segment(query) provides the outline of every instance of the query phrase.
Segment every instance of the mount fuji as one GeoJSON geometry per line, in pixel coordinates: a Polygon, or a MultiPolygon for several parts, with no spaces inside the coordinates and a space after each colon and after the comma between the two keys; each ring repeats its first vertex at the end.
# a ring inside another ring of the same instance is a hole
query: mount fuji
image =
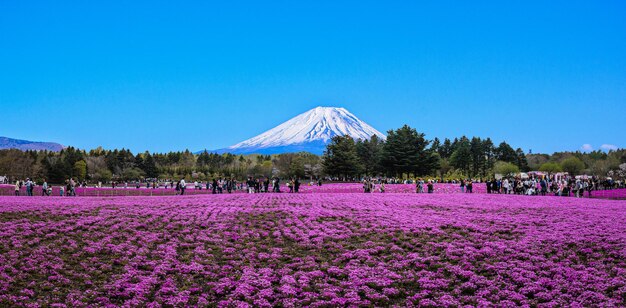
{"type": "Polygon", "coordinates": [[[355,139],[369,140],[374,134],[385,141],[386,136],[361,120],[344,108],[330,107],[316,107],[289,120],[259,135],[226,148],[215,151],[221,153],[246,154],[274,154],[305,151],[317,154],[322,154],[332,137],[339,135],[343,136],[347,135],[355,139]]]}

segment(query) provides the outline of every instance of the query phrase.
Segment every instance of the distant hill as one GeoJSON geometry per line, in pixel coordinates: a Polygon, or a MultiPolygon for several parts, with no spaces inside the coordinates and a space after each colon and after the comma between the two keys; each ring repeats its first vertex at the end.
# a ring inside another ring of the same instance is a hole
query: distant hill
{"type": "Polygon", "coordinates": [[[6,137],[0,137],[0,150],[5,149],[16,149],[24,151],[29,150],[45,150],[57,152],[63,149],[63,145],[57,143],[49,142],[37,142],[24,140],[14,139],[6,137]]]}
{"type": "Polygon", "coordinates": [[[384,140],[386,136],[361,120],[344,108],[328,107],[316,107],[289,120],[257,136],[226,148],[213,151],[219,153],[248,154],[256,153],[261,154],[275,154],[304,151],[321,155],[331,138],[338,135],[342,136],[347,135],[355,139],[370,139],[373,134],[384,140]]]}

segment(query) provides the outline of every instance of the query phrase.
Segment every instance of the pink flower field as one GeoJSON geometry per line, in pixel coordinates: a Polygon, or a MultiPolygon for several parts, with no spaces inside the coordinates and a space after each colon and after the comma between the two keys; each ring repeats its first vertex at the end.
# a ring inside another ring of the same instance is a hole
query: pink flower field
{"type": "Polygon", "coordinates": [[[417,306],[431,307],[484,306],[626,306],[626,202],[613,200],[476,194],[398,194],[359,194],[353,193],[251,194],[140,197],[0,197],[0,306],[51,306],[56,307],[117,306],[138,307],[185,306],[254,307],[417,306]]]}

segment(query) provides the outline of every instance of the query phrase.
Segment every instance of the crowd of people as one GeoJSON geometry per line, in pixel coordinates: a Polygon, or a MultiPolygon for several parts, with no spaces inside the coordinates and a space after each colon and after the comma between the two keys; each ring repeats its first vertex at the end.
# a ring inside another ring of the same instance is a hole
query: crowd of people
{"type": "MultiPolygon", "coordinates": [[[[610,179],[600,180],[594,177],[573,177],[533,176],[521,178],[517,177],[492,178],[486,181],[473,179],[462,179],[443,181],[432,179],[362,178],[363,192],[370,193],[376,191],[384,193],[388,184],[410,184],[415,185],[415,193],[433,193],[435,183],[457,184],[461,193],[473,193],[475,183],[485,183],[487,194],[547,195],[585,197],[591,197],[594,190],[603,189],[624,188],[624,182],[610,179]]],[[[244,191],[251,194],[256,193],[281,192],[281,179],[277,177],[270,178],[262,177],[249,177],[244,181],[240,181],[230,178],[216,178],[211,181],[193,181],[193,190],[207,190],[214,194],[231,193],[235,191],[244,191]]],[[[153,189],[162,188],[175,190],[177,195],[184,195],[188,185],[184,179],[176,181],[170,180],[145,179],[144,181],[131,181],[131,187],[153,189]]],[[[59,196],[76,196],[76,187],[90,187],[87,182],[80,182],[69,177],[64,184],[59,186],[59,196]]],[[[29,178],[25,180],[16,180],[14,186],[15,195],[20,196],[23,186],[27,196],[34,196],[34,188],[39,185],[29,178]]],[[[302,182],[296,177],[287,180],[285,184],[289,193],[298,193],[302,182]]],[[[41,196],[52,196],[53,187],[44,178],[41,182],[41,196]]],[[[111,188],[129,188],[129,182],[110,181],[111,188]]],[[[322,186],[322,177],[313,182],[308,184],[322,186]]],[[[10,183],[7,177],[2,177],[0,183],[10,183]]],[[[103,187],[101,182],[92,185],[96,188],[103,187]]]]}
{"type": "Polygon", "coordinates": [[[557,196],[567,196],[584,197],[586,192],[588,197],[592,197],[592,192],[600,187],[600,181],[594,178],[579,178],[571,177],[558,179],[551,177],[531,177],[523,179],[516,177],[511,178],[495,179],[486,182],[487,193],[509,194],[528,195],[540,195],[544,196],[550,194],[557,196]]]}
{"type": "MultiPolygon", "coordinates": [[[[239,181],[229,178],[217,178],[207,182],[194,181],[193,186],[193,190],[201,190],[205,189],[210,191],[214,194],[229,193],[236,191],[245,191],[249,193],[263,193],[272,192],[281,193],[281,179],[278,177],[268,178],[270,177],[248,177],[247,181],[239,181]]],[[[184,179],[176,181],[170,180],[162,181],[152,180],[140,181],[124,182],[111,181],[110,186],[112,189],[121,188],[127,189],[133,186],[137,189],[144,187],[148,189],[155,189],[159,188],[170,189],[174,189],[177,195],[184,195],[189,186],[184,179]]],[[[69,178],[64,185],[59,185],[60,196],[76,196],[76,187],[91,187],[87,182],[77,182],[73,178],[69,178]]],[[[26,196],[32,196],[34,187],[39,186],[29,178],[25,180],[16,180],[14,187],[16,196],[20,195],[23,187],[26,187],[26,196]]],[[[290,179],[285,183],[289,193],[298,193],[300,189],[301,183],[299,179],[295,177],[290,179]]],[[[41,183],[42,191],[42,196],[49,196],[52,194],[53,186],[48,184],[44,178],[41,183]]],[[[103,188],[102,182],[98,182],[91,185],[94,188],[103,188]]],[[[322,186],[321,178],[316,184],[322,186]]]]}
{"type": "Polygon", "coordinates": [[[434,183],[457,184],[461,193],[474,193],[474,183],[485,183],[487,194],[507,194],[530,195],[540,195],[545,196],[551,194],[557,196],[592,197],[593,190],[604,189],[624,188],[626,185],[621,181],[614,181],[611,179],[601,181],[594,177],[588,177],[584,178],[576,177],[565,177],[559,178],[543,176],[522,177],[508,177],[497,179],[493,178],[487,181],[472,179],[460,179],[444,181],[440,181],[436,179],[430,179],[426,180],[421,178],[400,180],[392,178],[387,179],[365,178],[362,181],[363,193],[371,193],[378,189],[379,192],[384,193],[386,184],[415,184],[415,193],[434,193],[434,183]]]}
{"type": "MultiPolygon", "coordinates": [[[[29,178],[26,178],[26,180],[16,180],[14,187],[14,196],[20,196],[20,192],[22,187],[26,187],[26,196],[34,196],[34,189],[37,185],[35,181],[33,181],[29,178]]],[[[87,185],[83,183],[77,183],[72,177],[66,180],[64,185],[59,185],[59,196],[76,196],[76,186],[87,185]]],[[[52,196],[53,186],[48,184],[44,178],[41,185],[41,196],[52,196]]]]}
{"type": "Polygon", "coordinates": [[[434,180],[425,180],[420,178],[413,180],[404,180],[400,181],[392,178],[390,179],[385,178],[381,179],[366,178],[362,180],[364,193],[371,193],[377,190],[382,193],[385,193],[387,184],[415,184],[415,189],[416,193],[434,193],[434,183],[438,181],[434,180]]]}
{"type": "MultiPolygon", "coordinates": [[[[268,177],[260,177],[256,178],[252,177],[248,177],[245,181],[240,182],[234,179],[228,178],[217,178],[203,183],[202,181],[194,181],[193,186],[193,190],[202,190],[204,189],[210,191],[214,194],[231,193],[235,191],[245,191],[250,194],[257,193],[266,193],[271,192],[280,193],[281,178],[277,177],[270,178],[268,177]]],[[[182,178],[179,182],[169,181],[164,184],[165,190],[169,187],[173,188],[177,191],[177,195],[183,195],[187,186],[186,181],[182,178]]],[[[286,183],[289,193],[298,193],[301,185],[299,178],[292,178],[286,183]]],[[[318,182],[321,187],[321,180],[318,182]]]]}

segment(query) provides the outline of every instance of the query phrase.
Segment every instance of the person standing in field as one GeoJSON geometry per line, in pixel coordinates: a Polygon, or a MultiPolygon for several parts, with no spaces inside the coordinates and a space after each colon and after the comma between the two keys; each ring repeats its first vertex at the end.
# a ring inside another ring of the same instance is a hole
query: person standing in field
{"type": "Polygon", "coordinates": [[[299,188],[301,184],[300,183],[299,179],[296,176],[294,183],[294,189],[295,193],[298,193],[299,192],[299,188]]]}
{"type": "Polygon", "coordinates": [[[249,195],[255,193],[255,187],[254,189],[255,181],[251,178],[253,177],[248,177],[248,179],[246,183],[249,195]]]}
{"type": "Polygon", "coordinates": [[[76,196],[75,187],[75,182],[72,177],[71,179],[70,177],[69,183],[70,187],[68,188],[70,188],[69,192],[71,196],[76,196]]]}
{"type": "Polygon", "coordinates": [[[509,183],[508,179],[505,178],[502,182],[502,186],[503,192],[504,194],[508,194],[509,184],[509,183]]]}
{"type": "Polygon", "coordinates": [[[34,182],[28,178],[27,178],[26,182],[25,186],[26,184],[27,195],[29,196],[33,196],[33,194],[34,182]]]}
{"type": "Polygon", "coordinates": [[[48,185],[45,179],[43,179],[42,190],[42,196],[46,195],[50,195],[48,193],[48,185]]]}
{"type": "Polygon", "coordinates": [[[275,177],[273,184],[273,192],[279,193],[281,192],[280,189],[280,179],[279,177],[275,177]]]}
{"type": "Polygon", "coordinates": [[[181,179],[180,184],[180,195],[184,195],[184,194],[186,187],[186,183],[184,179],[185,178],[181,179]]]}
{"type": "Polygon", "coordinates": [[[14,194],[15,196],[19,196],[20,194],[20,183],[18,179],[15,184],[15,189],[14,194]]]}
{"type": "Polygon", "coordinates": [[[212,182],[212,194],[216,194],[217,193],[218,183],[216,179],[214,178],[212,182]]]}

